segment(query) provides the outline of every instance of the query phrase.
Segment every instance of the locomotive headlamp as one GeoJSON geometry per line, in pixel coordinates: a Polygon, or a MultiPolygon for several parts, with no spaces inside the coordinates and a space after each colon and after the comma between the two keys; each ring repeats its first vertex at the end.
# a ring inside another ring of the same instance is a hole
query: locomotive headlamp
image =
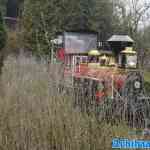
{"type": "Polygon", "coordinates": [[[141,84],[140,81],[135,81],[134,85],[135,89],[140,89],[141,88],[141,84]]]}
{"type": "Polygon", "coordinates": [[[131,62],[128,63],[128,66],[131,67],[135,67],[136,66],[136,62],[131,61],[131,62]]]}
{"type": "Polygon", "coordinates": [[[137,55],[127,55],[127,67],[132,68],[136,68],[137,64],[137,55]]]}

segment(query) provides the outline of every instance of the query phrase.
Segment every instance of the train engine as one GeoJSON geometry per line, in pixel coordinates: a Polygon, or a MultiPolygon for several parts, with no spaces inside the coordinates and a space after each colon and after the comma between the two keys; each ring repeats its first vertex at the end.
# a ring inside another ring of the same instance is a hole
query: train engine
{"type": "MultiPolygon", "coordinates": [[[[64,76],[67,80],[70,79],[70,82],[74,88],[75,97],[75,101],[76,105],[81,105],[87,108],[86,110],[92,106],[96,107],[100,109],[109,101],[111,108],[111,115],[120,116],[126,120],[132,120],[132,125],[143,122],[143,119],[150,117],[149,114],[149,100],[145,97],[144,82],[142,73],[138,67],[138,63],[137,52],[133,48],[134,41],[129,36],[125,35],[114,35],[105,42],[108,45],[104,47],[102,42],[98,42],[97,33],[91,32],[65,32],[62,37],[63,41],[63,47],[58,52],[59,56],[65,65],[64,76]]],[[[109,117],[108,113],[105,114],[109,117]]]]}

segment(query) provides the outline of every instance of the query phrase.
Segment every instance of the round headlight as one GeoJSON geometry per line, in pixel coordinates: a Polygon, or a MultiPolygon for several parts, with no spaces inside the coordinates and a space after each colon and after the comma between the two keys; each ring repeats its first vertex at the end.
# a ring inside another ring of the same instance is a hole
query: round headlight
{"type": "Polygon", "coordinates": [[[136,89],[140,89],[141,85],[141,83],[139,81],[135,81],[134,86],[136,89]]]}

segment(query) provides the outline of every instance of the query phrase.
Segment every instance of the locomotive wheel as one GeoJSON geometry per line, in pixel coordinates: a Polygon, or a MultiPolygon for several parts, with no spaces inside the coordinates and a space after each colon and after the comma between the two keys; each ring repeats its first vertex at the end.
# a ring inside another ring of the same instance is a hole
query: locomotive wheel
{"type": "Polygon", "coordinates": [[[80,107],[81,111],[83,111],[89,113],[90,113],[92,109],[93,111],[93,107],[95,104],[96,100],[95,96],[97,84],[97,81],[91,80],[92,79],[80,78],[74,78],[74,93],[75,97],[74,106],[76,107],[80,107]]]}
{"type": "Polygon", "coordinates": [[[74,88],[74,98],[75,96],[74,102],[74,106],[76,107],[78,107],[82,110],[80,111],[85,111],[85,104],[87,89],[85,87],[85,82],[83,78],[74,78],[74,86],[73,84],[74,88]]]}

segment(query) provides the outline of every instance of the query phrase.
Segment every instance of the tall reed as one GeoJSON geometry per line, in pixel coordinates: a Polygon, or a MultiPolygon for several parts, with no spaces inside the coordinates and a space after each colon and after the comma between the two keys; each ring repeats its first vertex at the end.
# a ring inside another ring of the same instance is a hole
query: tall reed
{"type": "Polygon", "coordinates": [[[55,67],[48,67],[47,63],[43,60],[38,63],[35,58],[32,57],[28,58],[21,56],[17,58],[10,56],[5,62],[1,79],[0,102],[0,150],[103,150],[107,150],[111,149],[111,142],[112,138],[117,137],[128,137],[128,128],[124,126],[112,126],[103,122],[97,122],[94,116],[89,116],[85,113],[81,113],[78,109],[74,108],[72,104],[73,98],[73,93],[66,92],[59,92],[57,82],[63,82],[60,75],[62,70],[55,67]]]}

